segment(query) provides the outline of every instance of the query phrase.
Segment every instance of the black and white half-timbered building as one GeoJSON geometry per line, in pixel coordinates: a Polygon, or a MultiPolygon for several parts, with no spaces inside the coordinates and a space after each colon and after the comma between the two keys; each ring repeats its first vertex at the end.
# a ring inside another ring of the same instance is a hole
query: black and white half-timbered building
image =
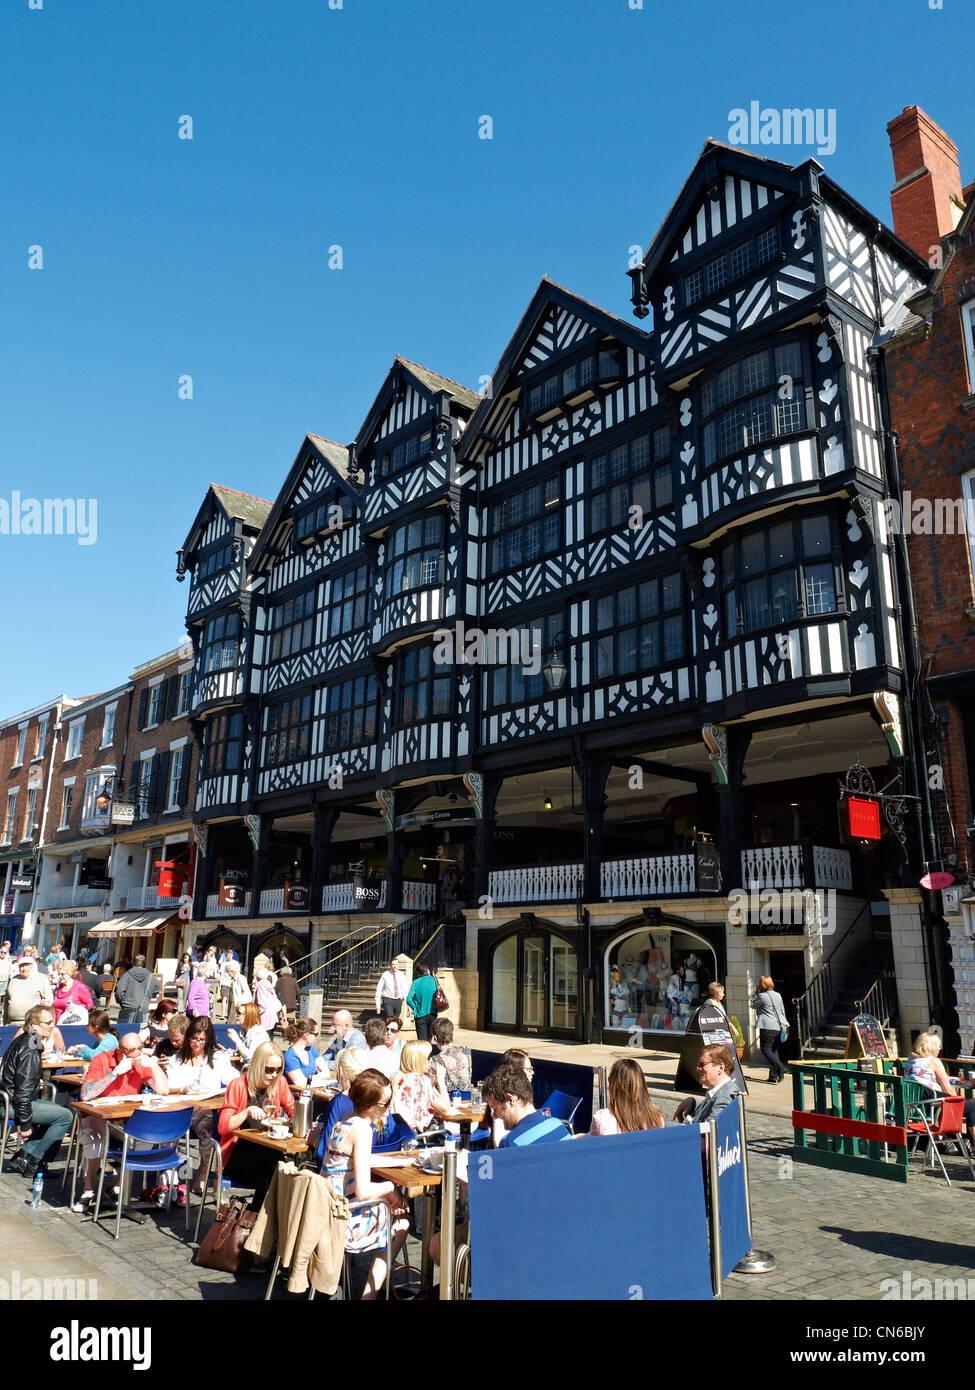
{"type": "Polygon", "coordinates": [[[883,508],[890,473],[870,350],[926,276],[925,264],[809,161],[797,168],[708,142],[642,261],[630,271],[636,322],[623,320],[543,278],[483,395],[398,357],[349,449],[308,434],[274,506],[212,486],[180,558],[192,578],[188,619],[197,654],[194,712],[203,746],[196,814],[202,858],[195,912],[206,925],[270,940],[275,929],[312,945],[347,928],[356,873],[379,882],[381,919],[461,903],[466,916],[466,968],[456,973],[464,1023],[516,1033],[676,1043],[709,980],[719,979],[748,1033],[748,996],[766,973],[789,1000],[804,994],[828,956],[835,974],[890,955],[903,984],[901,1020],[928,1022],[926,985],[917,958],[918,896],[901,887],[913,838],[893,812],[870,848],[841,834],[840,783],[850,771],[911,792],[898,567],[883,508]]]}

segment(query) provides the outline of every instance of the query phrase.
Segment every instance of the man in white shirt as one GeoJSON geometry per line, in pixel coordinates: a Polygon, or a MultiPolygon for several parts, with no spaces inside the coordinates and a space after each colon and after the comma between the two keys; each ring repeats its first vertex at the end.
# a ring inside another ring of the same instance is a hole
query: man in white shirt
{"type": "Polygon", "coordinates": [[[364,1026],[364,1032],[367,1049],[366,1067],[378,1070],[391,1079],[398,1070],[398,1060],[395,1052],[386,1046],[386,1024],[381,1018],[368,1019],[364,1026]]]}
{"type": "Polygon", "coordinates": [[[383,1018],[400,1017],[407,990],[406,977],[399,964],[399,958],[390,959],[389,967],[381,976],[376,988],[375,1003],[377,1012],[383,1018]]]}

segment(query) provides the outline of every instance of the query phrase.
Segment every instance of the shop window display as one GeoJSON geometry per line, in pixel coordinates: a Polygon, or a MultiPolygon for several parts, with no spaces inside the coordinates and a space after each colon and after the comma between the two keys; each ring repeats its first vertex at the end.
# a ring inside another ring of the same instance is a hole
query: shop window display
{"type": "Polygon", "coordinates": [[[650,1031],[685,1032],[691,1015],[707,995],[707,986],[716,976],[715,954],[706,942],[686,932],[658,930],[653,932],[639,931],[618,942],[610,949],[607,959],[608,978],[606,1027],[621,1029],[639,1028],[650,1031]]]}

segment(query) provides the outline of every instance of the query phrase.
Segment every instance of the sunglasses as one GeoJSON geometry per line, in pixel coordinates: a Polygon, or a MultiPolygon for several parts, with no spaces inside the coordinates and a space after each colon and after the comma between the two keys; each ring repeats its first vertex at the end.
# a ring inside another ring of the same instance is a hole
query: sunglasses
{"type": "Polygon", "coordinates": [[[140,1047],[132,1049],[120,1049],[123,1056],[134,1056],[143,1051],[142,1045],[140,1047]]]}
{"type": "Polygon", "coordinates": [[[280,1067],[265,1067],[265,1076],[280,1075],[283,1069],[280,1067]]]}

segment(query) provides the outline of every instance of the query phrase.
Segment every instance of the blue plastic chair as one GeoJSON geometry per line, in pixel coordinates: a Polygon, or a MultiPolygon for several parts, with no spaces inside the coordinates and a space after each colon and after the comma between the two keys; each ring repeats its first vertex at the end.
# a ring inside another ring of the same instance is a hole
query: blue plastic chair
{"type": "MultiPolygon", "coordinates": [[[[175,1111],[163,1112],[137,1111],[120,1127],[109,1122],[109,1131],[121,1135],[122,1143],[118,1156],[120,1164],[118,1180],[118,1193],[114,1239],[119,1239],[122,1211],[122,1197],[126,1172],[152,1172],[178,1169],[185,1162],[189,1167],[189,1135],[193,1112],[192,1107],[187,1106],[175,1111]],[[153,1147],[134,1150],[129,1147],[133,1140],[153,1147]],[[176,1145],[180,1138],[186,1138],[185,1152],[181,1155],[176,1145]]],[[[107,1146],[102,1160],[93,1221],[98,1223],[107,1162],[111,1147],[107,1146]]],[[[189,1203],[186,1205],[186,1227],[189,1228],[189,1203]]]]}
{"type": "Polygon", "coordinates": [[[391,1152],[399,1150],[405,1142],[418,1138],[415,1132],[399,1115],[393,1115],[392,1124],[384,1141],[380,1143],[373,1142],[373,1153],[391,1152]]]}
{"type": "Polygon", "coordinates": [[[564,1122],[571,1132],[573,1119],[582,1102],[581,1097],[574,1096],[555,1090],[537,1107],[540,1111],[564,1122]]]}

